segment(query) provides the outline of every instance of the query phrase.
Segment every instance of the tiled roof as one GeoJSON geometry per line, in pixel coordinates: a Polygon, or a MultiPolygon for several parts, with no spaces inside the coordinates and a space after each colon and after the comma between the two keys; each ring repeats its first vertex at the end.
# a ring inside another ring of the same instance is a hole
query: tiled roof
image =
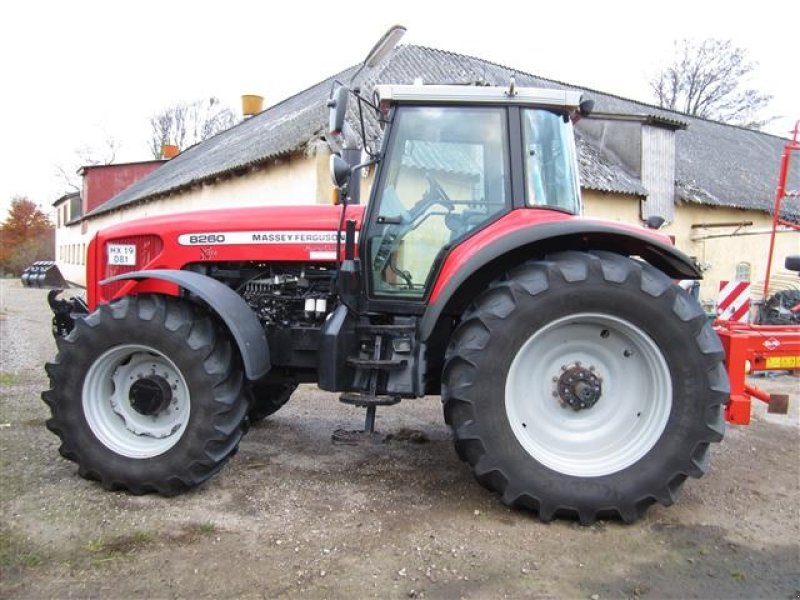
{"type": "Polygon", "coordinates": [[[333,80],[349,78],[349,70],[321,82],[218,134],[182,152],[151,174],[141,179],[93,211],[90,215],[101,214],[135,202],[163,195],[246,170],[305,148],[308,143],[322,134],[327,124],[328,112],[326,102],[333,80]]]}
{"type": "MultiPolygon", "coordinates": [[[[583,90],[595,101],[597,111],[638,114],[652,122],[678,129],[688,123],[688,129],[676,131],[676,195],[683,200],[696,203],[764,210],[771,210],[779,160],[785,141],[779,137],[664,110],[644,103],[531,75],[473,57],[417,46],[400,46],[378,69],[361,74],[366,79],[358,82],[368,98],[375,83],[409,84],[420,78],[426,83],[463,83],[479,81],[504,86],[514,74],[518,86],[583,90]]],[[[278,157],[302,150],[311,142],[323,137],[327,124],[326,100],[334,79],[348,80],[354,67],[301,92],[224,132],[190,148],[92,212],[98,214],[132,203],[167,194],[264,164],[278,157]]],[[[580,136],[578,144],[582,185],[587,188],[642,196],[646,194],[638,178],[628,172],[613,158],[605,154],[580,136]]],[[[374,138],[380,134],[376,121],[367,114],[367,131],[374,138]]],[[[355,129],[357,122],[354,112],[347,119],[355,129]]],[[[790,182],[790,187],[798,187],[797,182],[790,182]]]]}
{"type": "Polygon", "coordinates": [[[585,188],[600,191],[626,194],[644,197],[647,193],[639,179],[629,174],[617,163],[604,154],[595,146],[586,141],[581,135],[576,134],[581,185],[585,188]]]}

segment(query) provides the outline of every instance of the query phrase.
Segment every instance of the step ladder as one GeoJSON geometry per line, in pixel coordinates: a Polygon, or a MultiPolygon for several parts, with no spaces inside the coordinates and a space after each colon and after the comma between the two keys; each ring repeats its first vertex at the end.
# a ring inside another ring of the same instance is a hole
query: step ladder
{"type": "Polygon", "coordinates": [[[358,379],[367,382],[363,389],[342,393],[339,399],[343,403],[359,407],[366,408],[364,430],[353,430],[337,429],[332,436],[332,441],[336,444],[352,445],[369,444],[381,444],[385,442],[385,436],[375,431],[376,410],[378,406],[389,406],[399,403],[402,398],[398,396],[380,395],[376,393],[380,376],[386,372],[406,368],[408,361],[401,359],[383,359],[384,341],[395,334],[414,331],[413,325],[381,325],[359,324],[357,330],[374,336],[372,354],[370,358],[350,357],[346,362],[364,376],[358,379]]]}

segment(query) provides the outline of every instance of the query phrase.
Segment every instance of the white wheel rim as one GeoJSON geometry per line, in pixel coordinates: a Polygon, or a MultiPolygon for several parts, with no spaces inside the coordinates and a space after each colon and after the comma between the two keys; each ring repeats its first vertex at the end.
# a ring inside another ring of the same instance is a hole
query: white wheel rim
{"type": "Polygon", "coordinates": [[[82,405],[87,423],[98,440],[115,453],[132,458],[149,458],[162,454],[174,446],[182,437],[189,419],[190,409],[190,398],[189,389],[181,372],[170,359],[158,351],[148,346],[131,344],[114,347],[99,357],[88,370],[83,384],[82,405]],[[168,405],[154,414],[143,414],[134,408],[131,399],[131,387],[138,380],[150,376],[157,376],[169,384],[171,397],[168,405]]]}
{"type": "Polygon", "coordinates": [[[610,315],[595,313],[580,313],[556,320],[536,332],[522,345],[512,363],[506,379],[505,402],[507,416],[516,439],[533,458],[548,468],[563,474],[581,477],[597,477],[618,472],[634,464],[655,446],[666,426],[672,405],[672,386],[669,368],[659,347],[643,330],[626,320],[610,315]],[[573,369],[591,369],[601,382],[602,391],[594,406],[578,410],[571,408],[559,393],[557,382],[566,367],[571,373],[573,369]]]}

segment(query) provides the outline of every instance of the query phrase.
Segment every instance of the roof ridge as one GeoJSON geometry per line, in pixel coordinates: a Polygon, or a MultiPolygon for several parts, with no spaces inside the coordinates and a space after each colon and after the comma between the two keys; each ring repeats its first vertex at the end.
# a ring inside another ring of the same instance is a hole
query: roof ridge
{"type": "Polygon", "coordinates": [[[587,92],[601,94],[613,98],[642,105],[649,108],[674,114],[681,117],[734,128],[739,130],[752,132],[780,139],[790,139],[778,135],[737,125],[685,113],[672,109],[665,108],[643,101],[627,97],[611,92],[607,92],[593,88],[546,77],[472,55],[416,44],[406,44],[399,47],[403,48],[407,47],[438,52],[453,56],[471,59],[510,71],[559,85],[571,88],[577,88],[587,92]]]}

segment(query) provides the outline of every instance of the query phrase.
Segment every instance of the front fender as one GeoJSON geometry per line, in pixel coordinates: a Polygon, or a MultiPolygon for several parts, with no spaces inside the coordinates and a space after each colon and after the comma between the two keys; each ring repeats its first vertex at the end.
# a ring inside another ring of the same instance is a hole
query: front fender
{"type": "Polygon", "coordinates": [[[638,256],[674,279],[701,279],[702,275],[692,260],[674,247],[643,231],[601,222],[581,219],[571,219],[537,224],[531,227],[523,227],[498,234],[489,227],[471,238],[447,256],[432,291],[429,304],[420,322],[420,338],[425,341],[431,335],[440,317],[457,303],[468,303],[474,295],[509,268],[526,260],[550,252],[565,250],[606,250],[630,256],[638,256]]]}
{"type": "Polygon", "coordinates": [[[216,280],[201,274],[182,270],[157,270],[137,271],[116,276],[100,281],[101,285],[123,280],[147,280],[154,279],[173,283],[197,296],[207,303],[225,324],[240,351],[247,379],[256,380],[264,376],[271,368],[269,350],[264,330],[257,318],[245,301],[230,288],[216,280]]]}

